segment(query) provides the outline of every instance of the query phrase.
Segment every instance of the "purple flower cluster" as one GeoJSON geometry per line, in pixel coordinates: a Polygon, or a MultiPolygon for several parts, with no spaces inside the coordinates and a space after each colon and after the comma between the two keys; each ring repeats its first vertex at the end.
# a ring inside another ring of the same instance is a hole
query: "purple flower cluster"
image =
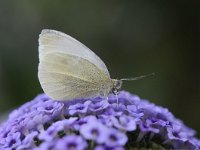
{"type": "Polygon", "coordinates": [[[53,100],[44,94],[39,95],[39,96],[10,113],[8,120],[0,126],[0,149],[7,150],[15,149],[17,150],[30,149],[37,150],[41,149],[50,150],[82,150],[86,149],[103,150],[118,150],[140,148],[163,149],[200,149],[200,141],[195,136],[195,131],[185,126],[181,120],[177,119],[165,108],[157,106],[145,100],[141,100],[138,96],[123,91],[118,94],[119,103],[117,104],[116,98],[113,94],[109,95],[108,100],[98,97],[97,98],[73,100],[68,102],[62,102],[53,100]]]}

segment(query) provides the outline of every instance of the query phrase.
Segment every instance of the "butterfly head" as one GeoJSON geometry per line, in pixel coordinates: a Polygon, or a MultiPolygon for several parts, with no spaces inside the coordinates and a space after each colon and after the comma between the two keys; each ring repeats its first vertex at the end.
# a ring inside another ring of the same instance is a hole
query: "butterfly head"
{"type": "Polygon", "coordinates": [[[110,80],[112,81],[112,87],[111,92],[116,95],[117,93],[118,95],[118,92],[121,88],[122,84],[122,80],[114,79],[110,80]]]}

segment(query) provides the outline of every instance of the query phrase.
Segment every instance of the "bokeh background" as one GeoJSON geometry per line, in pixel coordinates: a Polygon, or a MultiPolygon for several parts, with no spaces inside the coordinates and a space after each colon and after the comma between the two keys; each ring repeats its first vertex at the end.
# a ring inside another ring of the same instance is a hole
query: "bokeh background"
{"type": "Polygon", "coordinates": [[[124,83],[123,89],[127,90],[138,95],[142,98],[147,99],[159,105],[166,107],[189,126],[200,132],[200,30],[200,2],[197,0],[192,0],[188,1],[184,0],[142,1],[122,1],[118,0],[104,1],[84,0],[86,1],[74,0],[58,0],[54,1],[44,0],[36,0],[32,1],[20,0],[16,1],[12,0],[1,0],[0,3],[0,112],[2,118],[8,112],[26,102],[32,99],[38,94],[43,92],[39,83],[37,75],[38,59],[38,36],[42,29],[47,28],[59,30],[64,32],[76,38],[86,45],[102,58],[109,70],[112,78],[133,77],[154,72],[157,76],[136,81],[124,83]]]}

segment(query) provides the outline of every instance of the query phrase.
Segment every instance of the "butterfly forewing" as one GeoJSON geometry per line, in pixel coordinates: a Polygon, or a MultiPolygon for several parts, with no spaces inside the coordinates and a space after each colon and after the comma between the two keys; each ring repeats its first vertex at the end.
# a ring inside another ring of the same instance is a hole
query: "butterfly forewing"
{"type": "Polygon", "coordinates": [[[44,33],[40,35],[39,44],[40,61],[39,66],[39,70],[38,74],[41,85],[45,93],[51,97],[58,100],[68,100],[76,98],[83,98],[97,96],[102,93],[105,95],[110,91],[111,85],[111,81],[107,69],[103,63],[98,56],[97,56],[90,50],[82,44],[74,39],[65,35],[64,33],[59,34],[54,31],[50,33],[48,29],[48,36],[44,33]],[[84,52],[88,55],[80,55],[85,53],[84,52]],[[81,48],[81,52],[79,52],[81,48]]]}
{"type": "Polygon", "coordinates": [[[60,52],[71,55],[77,56],[87,60],[94,64],[96,66],[103,71],[110,77],[106,66],[102,60],[92,51],[87,47],[72,37],[64,33],[57,31],[53,30],[43,29],[39,37],[39,53],[40,61],[47,53],[56,52],[60,52]]]}

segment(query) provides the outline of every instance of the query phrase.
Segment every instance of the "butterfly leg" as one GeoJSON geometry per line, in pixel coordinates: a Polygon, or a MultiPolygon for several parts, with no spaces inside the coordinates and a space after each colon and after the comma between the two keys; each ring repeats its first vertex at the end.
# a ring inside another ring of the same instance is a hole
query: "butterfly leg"
{"type": "Polygon", "coordinates": [[[118,94],[115,94],[117,102],[117,106],[119,106],[119,103],[118,94]]]}

